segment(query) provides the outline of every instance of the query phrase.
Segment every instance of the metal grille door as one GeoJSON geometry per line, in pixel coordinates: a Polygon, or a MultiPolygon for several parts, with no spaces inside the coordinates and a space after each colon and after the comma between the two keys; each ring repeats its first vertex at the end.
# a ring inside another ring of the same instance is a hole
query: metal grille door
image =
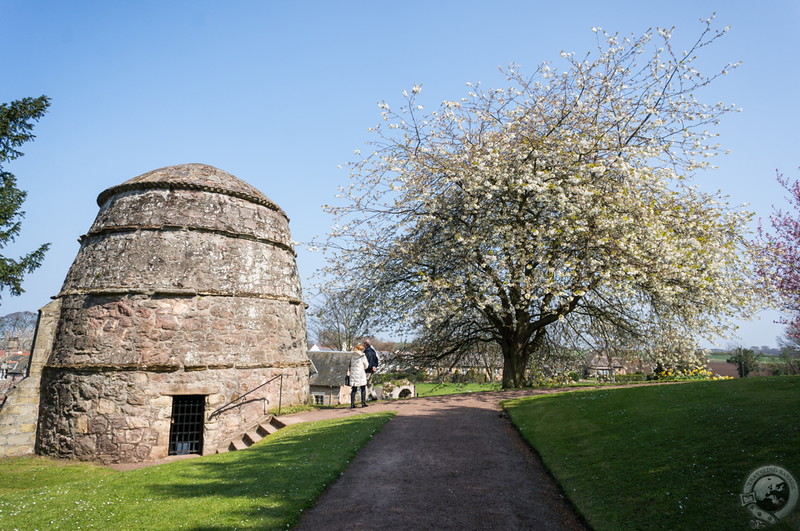
{"type": "Polygon", "coordinates": [[[205,395],[187,395],[185,396],[173,396],[173,401],[169,445],[169,455],[202,454],[205,400],[205,395]]]}

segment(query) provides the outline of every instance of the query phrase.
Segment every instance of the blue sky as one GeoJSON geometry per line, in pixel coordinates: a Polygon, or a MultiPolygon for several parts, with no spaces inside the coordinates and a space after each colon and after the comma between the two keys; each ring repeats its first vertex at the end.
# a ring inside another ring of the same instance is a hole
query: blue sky
{"type": "MultiPolygon", "coordinates": [[[[703,189],[724,191],[734,204],[748,203],[757,217],[766,218],[774,205],[782,206],[784,194],[774,178],[776,169],[800,178],[798,148],[800,36],[800,4],[796,0],[691,2],[575,1],[567,3],[534,1],[267,1],[64,1],[0,0],[0,45],[4,51],[0,102],[45,94],[53,99],[50,111],[34,129],[38,139],[24,146],[25,157],[6,165],[29,194],[21,237],[2,253],[15,257],[45,242],[53,242],[43,266],[25,281],[26,294],[14,298],[3,292],[0,314],[40,308],[57,294],[79,247],[76,239],[87,231],[97,213],[96,197],[102,190],[145,172],[169,165],[196,162],[217,166],[257,187],[289,213],[293,238],[301,243],[326,233],[331,221],[322,211],[348,177],[340,168],[369,137],[367,129],[379,122],[378,101],[400,104],[402,90],[421,83],[421,100],[430,110],[442,100],[464,97],[467,81],[500,86],[499,66],[517,62],[531,72],[542,61],[557,61],[560,50],[586,52],[594,47],[593,25],[624,35],[639,35],[650,27],[677,27],[673,41],[682,50],[703,30],[699,20],[716,12],[718,27],[732,26],[730,34],[710,50],[705,60],[714,67],[741,60],[744,65],[709,88],[706,100],[734,103],[744,111],[727,117],[719,129],[722,145],[734,152],[718,162],[719,169],[697,176],[703,189]]],[[[773,345],[783,326],[772,323],[778,313],[766,312],[759,321],[741,323],[740,342],[745,345],[773,345]]],[[[299,245],[298,264],[306,289],[323,258],[299,245]]]]}

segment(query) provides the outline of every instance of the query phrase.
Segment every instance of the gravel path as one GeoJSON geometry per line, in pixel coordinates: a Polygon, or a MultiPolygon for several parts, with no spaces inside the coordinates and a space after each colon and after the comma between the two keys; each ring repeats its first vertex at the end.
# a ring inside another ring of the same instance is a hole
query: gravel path
{"type": "Polygon", "coordinates": [[[589,529],[576,515],[538,459],[503,415],[499,405],[499,400],[539,393],[543,391],[515,391],[498,393],[482,393],[423,398],[372,404],[368,408],[323,410],[281,417],[287,424],[389,409],[397,411],[397,415],[359,453],[342,476],[323,494],[315,507],[305,513],[295,530],[392,530],[426,529],[491,530],[495,529],[576,530],[589,529]]]}

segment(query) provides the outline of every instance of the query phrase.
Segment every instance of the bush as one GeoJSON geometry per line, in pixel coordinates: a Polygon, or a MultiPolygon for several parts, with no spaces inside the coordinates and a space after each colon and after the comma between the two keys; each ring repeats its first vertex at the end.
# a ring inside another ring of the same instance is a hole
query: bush
{"type": "Polygon", "coordinates": [[[616,376],[616,382],[639,382],[644,381],[648,378],[642,373],[635,373],[633,374],[622,374],[616,376]]]}
{"type": "Polygon", "coordinates": [[[776,376],[787,375],[796,375],[800,374],[800,353],[787,349],[783,349],[780,356],[777,360],[772,361],[768,364],[771,374],[776,376]]]}
{"type": "Polygon", "coordinates": [[[486,383],[488,379],[485,373],[474,368],[470,368],[466,375],[466,382],[471,383],[486,383]]]}
{"type": "Polygon", "coordinates": [[[373,375],[372,382],[375,385],[380,385],[386,382],[390,382],[396,380],[407,380],[414,382],[424,381],[425,377],[423,373],[412,372],[396,372],[376,373],[373,375]]]}
{"type": "Polygon", "coordinates": [[[564,371],[551,374],[548,375],[541,371],[531,370],[528,379],[528,387],[554,387],[566,385],[576,381],[573,377],[576,373],[564,371]]]}

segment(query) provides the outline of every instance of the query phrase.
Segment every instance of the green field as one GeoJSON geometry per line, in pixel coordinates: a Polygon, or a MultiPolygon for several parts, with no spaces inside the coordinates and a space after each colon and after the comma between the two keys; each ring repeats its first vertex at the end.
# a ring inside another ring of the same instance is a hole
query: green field
{"type": "MultiPolygon", "coordinates": [[[[655,529],[727,530],[748,528],[753,516],[743,508],[740,499],[745,481],[752,471],[767,464],[783,467],[800,480],[800,377],[766,377],[563,393],[509,401],[505,405],[513,422],[542,458],[578,511],[595,530],[655,529]]],[[[800,506],[789,515],[770,529],[800,529],[800,506]]]]}
{"type": "Polygon", "coordinates": [[[328,484],[338,478],[361,447],[392,417],[393,413],[376,413],[288,426],[246,450],[190,459],[126,472],[116,472],[104,467],[54,461],[42,458],[0,459],[0,530],[64,529],[136,529],[141,530],[206,529],[286,529],[297,521],[304,510],[312,506],[328,484]]]}
{"type": "Polygon", "coordinates": [[[708,361],[719,362],[726,362],[730,358],[730,354],[709,354],[707,357],[708,361]]]}

